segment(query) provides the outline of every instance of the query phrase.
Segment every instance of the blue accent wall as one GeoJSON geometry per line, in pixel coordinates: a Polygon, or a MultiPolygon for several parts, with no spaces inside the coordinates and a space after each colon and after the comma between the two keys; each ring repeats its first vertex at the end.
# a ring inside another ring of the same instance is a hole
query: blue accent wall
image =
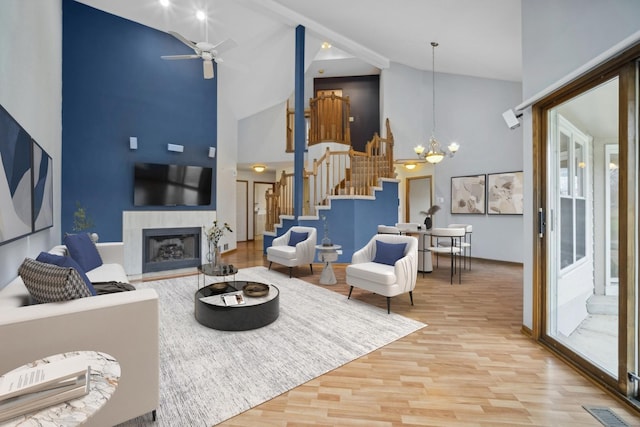
{"type": "Polygon", "coordinates": [[[102,241],[118,241],[122,239],[122,214],[124,210],[146,209],[133,207],[133,169],[136,162],[166,163],[213,167],[212,204],[201,207],[147,208],[155,210],[216,210],[215,186],[216,160],[208,157],[208,147],[217,147],[217,79],[204,80],[201,60],[164,61],[160,55],[187,54],[194,52],[171,35],[87,6],[72,0],[63,0],[62,123],[62,233],[72,232],[73,216],[77,202],[81,203],[95,223],[94,231],[98,232],[102,241]],[[184,153],[168,152],[168,143],[184,145],[184,153]],[[130,150],[128,139],[132,136],[138,137],[138,150],[130,150]]]}
{"type": "MultiPolygon", "coordinates": [[[[382,224],[387,225],[393,225],[397,222],[398,214],[398,182],[382,181],[382,191],[375,191],[375,200],[367,199],[332,199],[330,209],[319,211],[320,218],[324,214],[327,219],[329,237],[333,244],[342,246],[342,253],[338,258],[337,262],[350,264],[353,253],[363,247],[377,232],[377,226],[382,224]]],[[[281,228],[276,229],[277,236],[283,235],[293,225],[307,226],[317,228],[317,244],[321,244],[324,234],[324,222],[320,219],[304,219],[296,220],[284,219],[281,228]]],[[[263,251],[272,244],[273,236],[264,235],[263,251]]]]}

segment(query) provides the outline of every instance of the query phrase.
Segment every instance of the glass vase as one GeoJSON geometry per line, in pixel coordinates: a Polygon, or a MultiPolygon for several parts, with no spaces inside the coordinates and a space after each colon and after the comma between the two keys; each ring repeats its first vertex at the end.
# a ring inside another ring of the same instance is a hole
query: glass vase
{"type": "Polygon", "coordinates": [[[220,270],[222,265],[221,255],[217,244],[210,240],[208,242],[208,252],[206,256],[208,263],[210,263],[213,270],[216,271],[220,270]]]}

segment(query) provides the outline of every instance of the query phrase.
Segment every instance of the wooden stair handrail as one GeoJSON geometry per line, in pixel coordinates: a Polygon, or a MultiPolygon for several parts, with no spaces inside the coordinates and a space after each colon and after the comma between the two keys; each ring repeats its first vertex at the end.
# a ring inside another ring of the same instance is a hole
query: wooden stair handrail
{"type": "MultiPolygon", "coordinates": [[[[382,138],[376,132],[371,140],[365,146],[365,152],[356,151],[351,147],[347,150],[331,150],[328,146],[321,157],[312,161],[309,169],[303,167],[303,174],[305,189],[305,199],[303,203],[303,215],[316,215],[315,206],[329,205],[329,197],[337,195],[373,195],[373,188],[379,186],[379,178],[395,178],[395,173],[393,163],[393,149],[394,143],[388,118],[386,124],[387,137],[382,138]]],[[[265,231],[275,231],[275,224],[280,223],[280,215],[293,215],[294,181],[293,173],[287,173],[283,171],[273,190],[269,188],[265,195],[267,199],[267,222],[265,226],[265,231]]]]}

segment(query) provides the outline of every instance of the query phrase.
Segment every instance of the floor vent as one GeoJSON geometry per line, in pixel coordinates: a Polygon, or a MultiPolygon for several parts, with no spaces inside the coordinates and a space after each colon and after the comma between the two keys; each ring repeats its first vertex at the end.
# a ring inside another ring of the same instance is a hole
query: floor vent
{"type": "Polygon", "coordinates": [[[597,407],[583,406],[583,408],[596,418],[603,426],[608,427],[629,427],[629,425],[624,421],[609,408],[597,407]]]}

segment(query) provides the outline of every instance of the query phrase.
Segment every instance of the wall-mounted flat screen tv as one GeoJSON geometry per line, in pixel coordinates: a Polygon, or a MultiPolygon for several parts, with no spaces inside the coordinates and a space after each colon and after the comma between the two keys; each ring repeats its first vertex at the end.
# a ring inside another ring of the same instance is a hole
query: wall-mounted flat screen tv
{"type": "Polygon", "coordinates": [[[148,163],[136,163],[134,174],[134,206],[198,206],[211,204],[212,178],[212,167],[148,163]]]}

